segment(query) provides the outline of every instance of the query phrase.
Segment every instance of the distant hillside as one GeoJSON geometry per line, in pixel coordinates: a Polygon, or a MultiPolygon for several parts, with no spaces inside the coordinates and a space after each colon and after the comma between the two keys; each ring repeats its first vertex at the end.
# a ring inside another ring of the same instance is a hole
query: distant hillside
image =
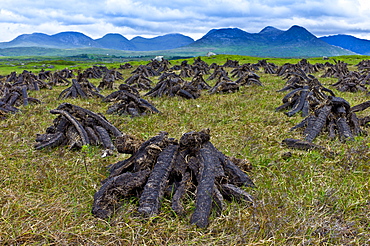
{"type": "Polygon", "coordinates": [[[194,42],[193,38],[179,34],[169,34],[162,36],[146,39],[148,38],[136,37],[130,41],[120,34],[108,34],[101,38],[95,40],[79,32],[62,32],[54,35],[49,35],[40,33],[26,34],[21,35],[9,42],[4,42],[0,43],[0,48],[29,47],[35,47],[64,49],[83,48],[100,48],[122,50],[129,50],[144,51],[174,49],[194,42]]]}
{"type": "Polygon", "coordinates": [[[132,44],[136,47],[136,50],[141,51],[162,50],[166,50],[178,48],[192,43],[195,41],[193,39],[187,36],[185,36],[181,34],[167,34],[167,35],[155,37],[156,38],[150,38],[136,37],[130,40],[132,44]]]}
{"type": "Polygon", "coordinates": [[[106,34],[106,35],[99,39],[94,40],[102,46],[102,47],[110,49],[123,50],[136,50],[136,49],[135,45],[131,43],[128,39],[123,36],[119,34],[106,34]]]}
{"type": "Polygon", "coordinates": [[[233,54],[266,57],[311,57],[328,56],[351,55],[356,54],[348,50],[330,45],[315,36],[304,28],[299,26],[293,26],[286,31],[279,30],[273,27],[266,27],[261,32],[254,34],[246,32],[237,28],[216,29],[208,32],[205,36],[184,48],[203,48],[215,53],[224,54],[233,54]]]}
{"type": "Polygon", "coordinates": [[[364,55],[370,55],[370,40],[356,38],[356,37],[350,35],[346,35],[340,34],[339,35],[329,36],[319,38],[329,44],[347,49],[359,54],[364,55]]]}
{"type": "Polygon", "coordinates": [[[0,48],[28,47],[58,48],[74,48],[91,47],[104,48],[94,40],[84,34],[77,32],[63,32],[53,35],[49,35],[41,33],[25,34],[19,36],[13,40],[9,42],[4,42],[0,43],[0,48]]]}
{"type": "MultiPolygon", "coordinates": [[[[6,56],[11,54],[28,56],[41,53],[45,56],[59,54],[71,55],[86,54],[106,54],[120,56],[136,56],[149,55],[186,56],[186,57],[204,55],[211,51],[217,54],[226,54],[245,55],[259,57],[310,57],[352,55],[359,51],[352,51],[336,46],[330,44],[318,38],[304,28],[299,26],[293,26],[285,31],[269,26],[263,29],[258,33],[249,33],[238,28],[231,28],[215,29],[211,30],[201,38],[195,41],[190,37],[179,34],[169,34],[152,38],[136,37],[130,40],[119,34],[107,34],[101,38],[95,40],[79,32],[64,32],[52,35],[48,35],[40,33],[26,34],[21,35],[9,42],[0,43],[0,55],[6,56]]],[[[363,45],[368,44],[364,41],[363,45]]]]}

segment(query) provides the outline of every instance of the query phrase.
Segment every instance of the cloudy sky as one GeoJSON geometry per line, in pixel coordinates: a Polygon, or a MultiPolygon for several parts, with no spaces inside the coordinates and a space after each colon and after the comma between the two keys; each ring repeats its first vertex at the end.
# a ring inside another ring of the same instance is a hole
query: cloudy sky
{"type": "Polygon", "coordinates": [[[210,30],[216,28],[236,27],[251,33],[256,33],[267,26],[273,26],[282,30],[287,30],[293,25],[300,25],[318,37],[327,35],[342,34],[348,34],[361,38],[370,39],[370,0],[364,0],[173,0],[169,1],[163,0],[0,0],[0,42],[10,41],[21,34],[30,34],[36,32],[46,33],[50,35],[65,31],[76,31],[81,32],[95,39],[103,36],[108,33],[119,33],[129,39],[136,36],[151,37],[172,33],[180,33],[191,37],[196,40],[200,38],[210,30]]]}

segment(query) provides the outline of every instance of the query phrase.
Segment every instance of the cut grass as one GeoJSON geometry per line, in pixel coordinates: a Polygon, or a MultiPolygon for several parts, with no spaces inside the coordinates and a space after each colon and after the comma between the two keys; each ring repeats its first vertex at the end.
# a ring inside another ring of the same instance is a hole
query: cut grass
{"type": "MultiPolygon", "coordinates": [[[[148,98],[163,114],[133,118],[104,114],[109,105],[96,99],[70,99],[61,101],[55,100],[64,87],[55,87],[51,90],[30,91],[30,96],[40,99],[44,104],[20,107],[21,111],[0,122],[0,160],[4,167],[0,169],[0,243],[6,245],[365,245],[370,243],[369,146],[369,136],[361,136],[350,142],[329,141],[325,134],[319,136],[314,142],[330,149],[335,155],[317,151],[308,152],[283,148],[280,143],[286,137],[302,138],[298,131],[289,132],[290,128],[302,120],[300,116],[288,117],[281,112],[274,112],[285,93],[276,91],[284,86],[285,81],[274,75],[267,75],[259,71],[263,87],[256,86],[242,87],[239,92],[231,94],[209,95],[205,93],[197,100],[186,100],[178,97],[148,98]],[[255,189],[246,188],[255,198],[256,204],[252,207],[242,203],[229,202],[220,216],[212,215],[209,228],[201,229],[189,224],[190,215],[194,208],[194,202],[191,197],[186,198],[185,208],[188,213],[184,217],[178,216],[172,211],[169,198],[164,198],[160,215],[150,219],[143,218],[137,214],[138,199],[125,199],[112,218],[106,221],[95,218],[91,215],[93,195],[100,187],[100,181],[107,177],[106,166],[128,157],[122,154],[101,158],[101,149],[91,146],[79,151],[70,151],[65,147],[37,151],[33,149],[36,133],[43,133],[56,117],[48,112],[63,102],[68,102],[105,115],[107,119],[123,132],[134,135],[145,140],[161,131],[167,131],[170,137],[180,138],[183,133],[208,127],[211,132],[211,142],[226,155],[249,159],[254,169],[249,174],[257,185],[255,189]],[[282,154],[289,151],[293,155],[288,158],[282,158],[282,154]]],[[[258,58],[225,55],[201,59],[210,63],[224,64],[227,59],[240,59],[240,64],[257,62],[258,58]]],[[[364,93],[335,93],[354,105],[367,100],[364,93]]],[[[277,59],[267,59],[279,65],[289,62],[293,63],[299,60],[277,59]]],[[[318,79],[327,87],[336,79],[318,79]]],[[[130,75],[130,70],[123,70],[125,79],[130,75]]],[[[349,57],[354,71],[355,57],[349,57]]],[[[108,90],[101,93],[106,96],[112,92],[108,90]]],[[[7,69],[0,73],[6,75],[11,68],[7,69]]],[[[91,80],[96,86],[100,80],[91,80]]],[[[120,64],[109,64],[112,68],[120,64]]],[[[311,63],[323,60],[313,59],[311,63]]],[[[179,64],[182,60],[171,63],[179,64]]]]}

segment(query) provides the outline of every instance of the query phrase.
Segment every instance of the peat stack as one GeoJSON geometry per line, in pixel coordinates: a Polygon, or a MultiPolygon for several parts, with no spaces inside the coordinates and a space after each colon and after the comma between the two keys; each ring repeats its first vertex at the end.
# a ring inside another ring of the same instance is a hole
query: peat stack
{"type": "Polygon", "coordinates": [[[54,121],[52,126],[48,127],[45,134],[37,134],[36,140],[35,149],[39,150],[47,147],[52,148],[59,146],[68,145],[70,149],[75,148],[79,149],[85,145],[90,145],[101,146],[106,150],[105,155],[110,153],[116,148],[113,144],[113,140],[118,137],[122,136],[122,133],[115,127],[102,115],[72,104],[67,103],[63,103],[55,109],[51,110],[50,113],[59,115],[54,121]]]}
{"type": "Polygon", "coordinates": [[[123,75],[118,71],[114,69],[110,69],[112,70],[108,70],[103,76],[103,77],[102,81],[99,84],[98,88],[99,90],[104,89],[108,89],[113,90],[113,86],[115,81],[118,80],[124,80],[123,75]]]}
{"type": "Polygon", "coordinates": [[[17,107],[22,105],[26,106],[29,104],[39,104],[42,102],[41,101],[35,98],[31,97],[28,96],[28,90],[26,85],[20,86],[15,86],[7,83],[3,85],[0,85],[0,97],[1,95],[0,101],[4,104],[8,105],[12,107],[14,106],[17,107]]]}
{"type": "Polygon", "coordinates": [[[263,59],[264,60],[259,60],[257,64],[255,64],[259,67],[262,67],[264,69],[264,73],[267,74],[276,74],[277,72],[278,66],[273,63],[267,62],[267,60],[263,59]]]}
{"type": "Polygon", "coordinates": [[[171,64],[168,60],[163,58],[164,57],[161,57],[156,59],[156,58],[151,60],[146,66],[151,68],[151,69],[155,70],[160,73],[168,71],[171,64]]]}
{"type": "Polygon", "coordinates": [[[123,64],[121,64],[118,69],[122,70],[134,68],[133,67],[130,63],[126,63],[122,65],[123,64]]]}
{"type": "Polygon", "coordinates": [[[335,62],[334,66],[333,64],[326,63],[327,69],[325,73],[320,77],[324,78],[329,77],[341,78],[346,76],[350,72],[348,68],[348,64],[341,61],[335,61],[335,62]]]}
{"type": "MultiPolygon", "coordinates": [[[[364,102],[359,104],[352,107],[351,108],[351,112],[354,113],[363,111],[370,107],[370,101],[366,101],[364,102]]],[[[365,116],[363,117],[357,117],[359,118],[359,122],[361,126],[365,127],[369,127],[370,117],[370,116],[365,116]]]]}
{"type": "MultiPolygon", "coordinates": [[[[48,84],[51,86],[65,85],[69,85],[71,82],[67,79],[74,78],[75,76],[72,70],[65,68],[65,69],[51,73],[51,72],[47,74],[47,77],[49,80],[48,84]]],[[[42,73],[38,74],[41,75],[41,74],[42,73]]],[[[41,77],[46,77],[44,76],[43,76],[41,77]]]]}
{"type": "Polygon", "coordinates": [[[47,83],[42,80],[39,79],[37,75],[32,73],[32,72],[25,70],[18,76],[17,77],[16,72],[12,72],[7,78],[6,82],[13,82],[12,86],[18,86],[22,87],[26,86],[28,91],[29,90],[39,90],[44,88],[51,89],[51,88],[47,83]]]}
{"type": "Polygon", "coordinates": [[[98,88],[97,88],[85,78],[84,81],[80,82],[75,79],[72,79],[72,85],[60,93],[58,99],[75,98],[81,98],[85,99],[93,97],[98,98],[104,98],[104,96],[100,94],[98,88]]]}
{"type": "Polygon", "coordinates": [[[248,85],[253,85],[253,84],[257,85],[262,86],[262,83],[260,81],[260,76],[253,72],[247,72],[249,73],[245,73],[236,80],[235,83],[241,85],[241,86],[248,85]]]}
{"type": "Polygon", "coordinates": [[[125,80],[124,83],[129,85],[137,89],[142,90],[149,90],[153,88],[151,86],[152,82],[149,78],[146,77],[142,74],[134,74],[125,80]]]}
{"type": "Polygon", "coordinates": [[[144,65],[139,65],[135,70],[130,73],[135,74],[141,74],[146,77],[150,77],[159,76],[162,74],[151,67],[144,65]]]}
{"type": "Polygon", "coordinates": [[[180,76],[174,73],[165,73],[160,76],[159,81],[156,86],[143,96],[158,97],[167,96],[171,97],[178,96],[182,97],[186,99],[195,99],[199,97],[200,95],[200,91],[195,87],[190,84],[185,82],[180,76]]]}
{"type": "Polygon", "coordinates": [[[355,71],[351,71],[343,77],[339,78],[337,82],[331,85],[334,86],[338,91],[345,92],[354,92],[363,91],[367,92],[367,89],[365,84],[369,81],[370,77],[369,75],[364,75],[360,73],[355,71]]]}
{"type": "Polygon", "coordinates": [[[329,96],[335,97],[334,92],[329,89],[325,88],[313,75],[306,75],[301,69],[299,73],[294,73],[289,79],[285,87],[278,91],[283,91],[292,90],[287,94],[282,99],[283,104],[275,109],[276,112],[290,109],[284,113],[290,117],[300,112],[301,112],[302,117],[306,117],[316,106],[322,103],[327,100],[329,96]],[[329,95],[325,94],[328,93],[329,95]]]}
{"type": "Polygon", "coordinates": [[[291,129],[291,130],[303,128],[303,135],[305,141],[312,142],[320,133],[327,132],[329,138],[333,139],[337,137],[342,141],[353,140],[354,136],[367,133],[361,128],[361,123],[356,115],[354,110],[351,110],[350,104],[344,99],[339,97],[332,96],[328,96],[326,100],[315,108],[312,113],[298,124],[291,129]]]}
{"type": "Polygon", "coordinates": [[[105,73],[109,72],[109,69],[107,67],[103,66],[98,66],[94,65],[93,67],[88,68],[82,72],[82,76],[81,74],[80,76],[87,79],[95,79],[102,78],[105,73]]]}
{"type": "Polygon", "coordinates": [[[92,212],[97,217],[105,219],[111,217],[121,198],[138,197],[139,201],[138,212],[147,217],[159,215],[163,197],[172,195],[172,209],[178,214],[183,216],[186,212],[183,205],[185,195],[187,194],[195,199],[195,209],[190,219],[190,223],[202,227],[207,227],[209,223],[209,218],[212,208],[220,212],[224,206],[224,199],[253,203],[253,198],[241,187],[245,186],[254,187],[253,180],[234,163],[246,161],[227,157],[216,148],[210,141],[209,129],[198,132],[187,132],[178,140],[168,137],[166,132],[162,132],[143,143],[129,158],[111,165],[109,169],[111,175],[102,182],[102,187],[95,193],[92,212]]]}
{"type": "Polygon", "coordinates": [[[256,64],[252,64],[249,63],[245,64],[244,64],[237,67],[232,70],[231,73],[230,72],[232,78],[240,78],[244,76],[246,75],[244,74],[249,74],[254,72],[255,71],[259,70],[259,68],[256,64]]]}
{"type": "Polygon", "coordinates": [[[208,90],[212,88],[204,79],[203,76],[203,74],[200,70],[197,74],[195,74],[190,83],[188,83],[189,85],[194,87],[198,89],[199,90],[208,90]]]}
{"type": "Polygon", "coordinates": [[[235,68],[239,67],[239,61],[235,60],[233,60],[227,59],[227,61],[221,66],[226,67],[235,68]]]}
{"type": "Polygon", "coordinates": [[[104,102],[114,102],[114,104],[110,106],[107,111],[107,115],[108,114],[129,115],[133,117],[137,116],[141,116],[154,113],[160,113],[160,111],[156,109],[153,105],[146,100],[140,97],[139,93],[136,89],[125,84],[121,84],[119,87],[119,90],[112,93],[103,99],[104,102]]]}
{"type": "Polygon", "coordinates": [[[208,91],[210,93],[208,94],[224,93],[233,93],[237,91],[239,91],[240,84],[237,83],[232,81],[232,80],[227,77],[220,77],[220,78],[213,88],[212,86],[212,88],[208,91]]]}
{"type": "Polygon", "coordinates": [[[6,119],[8,114],[11,113],[16,113],[19,109],[13,106],[7,104],[0,100],[0,120],[6,119]]]}

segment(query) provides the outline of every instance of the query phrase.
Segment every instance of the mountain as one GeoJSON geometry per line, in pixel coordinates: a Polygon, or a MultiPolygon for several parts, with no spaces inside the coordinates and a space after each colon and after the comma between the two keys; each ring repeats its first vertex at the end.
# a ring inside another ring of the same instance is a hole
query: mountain
{"type": "Polygon", "coordinates": [[[284,33],[285,32],[281,30],[271,26],[267,26],[258,33],[260,36],[268,40],[274,41],[280,34],[284,33]]]}
{"type": "Polygon", "coordinates": [[[106,35],[99,39],[94,40],[103,47],[108,49],[125,50],[136,50],[136,48],[128,39],[123,36],[119,34],[106,34],[106,35]]]}
{"type": "MultiPolygon", "coordinates": [[[[59,42],[61,46],[69,48],[91,47],[102,47],[96,41],[82,33],[76,32],[62,32],[49,36],[54,40],[55,40],[59,42]]],[[[60,46],[58,47],[54,47],[56,48],[60,48],[60,46]]]]}
{"type": "Polygon", "coordinates": [[[349,35],[339,34],[337,35],[321,37],[320,39],[328,43],[328,44],[344,48],[352,51],[359,54],[364,55],[370,55],[370,40],[356,38],[356,37],[349,35]]]}
{"type": "Polygon", "coordinates": [[[96,42],[96,41],[89,37],[84,34],[77,32],[61,32],[61,33],[50,35],[40,33],[26,34],[21,35],[9,42],[4,42],[0,43],[0,48],[25,47],[35,47],[67,49],[68,48],[72,48],[93,47],[102,48],[102,46],[96,42]]]}
{"type": "Polygon", "coordinates": [[[17,54],[15,49],[19,48],[19,55],[32,55],[25,50],[31,51],[37,54],[42,53],[46,56],[49,54],[58,54],[62,53],[69,54],[102,54],[135,56],[152,55],[155,53],[158,55],[165,55],[174,54],[188,57],[195,56],[204,55],[211,51],[217,54],[231,54],[261,57],[314,57],[348,55],[352,55],[356,53],[347,49],[332,45],[318,38],[303,27],[295,25],[285,31],[275,28],[271,26],[267,26],[258,33],[249,33],[238,28],[232,28],[212,29],[201,38],[195,41],[190,37],[179,34],[169,34],[152,38],[136,37],[130,40],[119,34],[107,34],[101,38],[97,39],[93,39],[82,33],[76,32],[63,32],[52,35],[37,33],[21,35],[9,42],[4,42],[0,43],[0,55],[17,54]],[[26,47],[31,47],[28,49],[23,49],[26,47]],[[63,51],[61,49],[70,49],[63,51]]]}
{"type": "Polygon", "coordinates": [[[318,38],[304,28],[296,25],[294,25],[286,31],[281,33],[277,35],[277,40],[281,43],[287,44],[288,43],[310,42],[315,42],[322,43],[318,38]]]}
{"type": "Polygon", "coordinates": [[[194,42],[193,38],[179,34],[169,34],[152,38],[135,37],[131,41],[119,34],[107,34],[101,38],[95,40],[82,33],[76,32],[63,32],[52,35],[49,35],[40,33],[26,34],[21,35],[9,42],[4,42],[0,43],[0,48],[29,47],[56,48],[60,49],[81,48],[100,48],[122,50],[150,51],[151,50],[164,50],[177,48],[194,42]]]}
{"type": "Polygon", "coordinates": [[[187,36],[185,36],[181,34],[167,34],[167,35],[151,38],[135,37],[129,41],[136,47],[136,50],[141,51],[162,50],[166,50],[178,48],[192,43],[195,41],[193,39],[187,36]]]}
{"type": "Polygon", "coordinates": [[[313,57],[328,56],[351,55],[355,54],[354,52],[338,47],[333,46],[321,40],[301,26],[293,26],[286,31],[279,30],[273,27],[266,27],[258,33],[249,33],[237,28],[213,29],[200,39],[189,45],[184,47],[195,48],[199,49],[201,48],[220,54],[233,54],[254,56],[261,57],[313,57]]]}
{"type": "Polygon", "coordinates": [[[13,40],[9,42],[4,42],[0,43],[0,48],[21,47],[30,47],[34,46],[43,47],[52,47],[58,45],[58,43],[56,40],[52,40],[52,39],[49,35],[41,33],[35,33],[31,34],[23,34],[17,37],[13,40]]]}
{"type": "Polygon", "coordinates": [[[211,30],[205,35],[200,39],[194,42],[191,46],[204,46],[202,45],[220,47],[224,46],[237,45],[255,41],[254,40],[254,38],[253,34],[251,34],[240,29],[236,28],[226,28],[224,29],[213,29],[211,30]]]}

